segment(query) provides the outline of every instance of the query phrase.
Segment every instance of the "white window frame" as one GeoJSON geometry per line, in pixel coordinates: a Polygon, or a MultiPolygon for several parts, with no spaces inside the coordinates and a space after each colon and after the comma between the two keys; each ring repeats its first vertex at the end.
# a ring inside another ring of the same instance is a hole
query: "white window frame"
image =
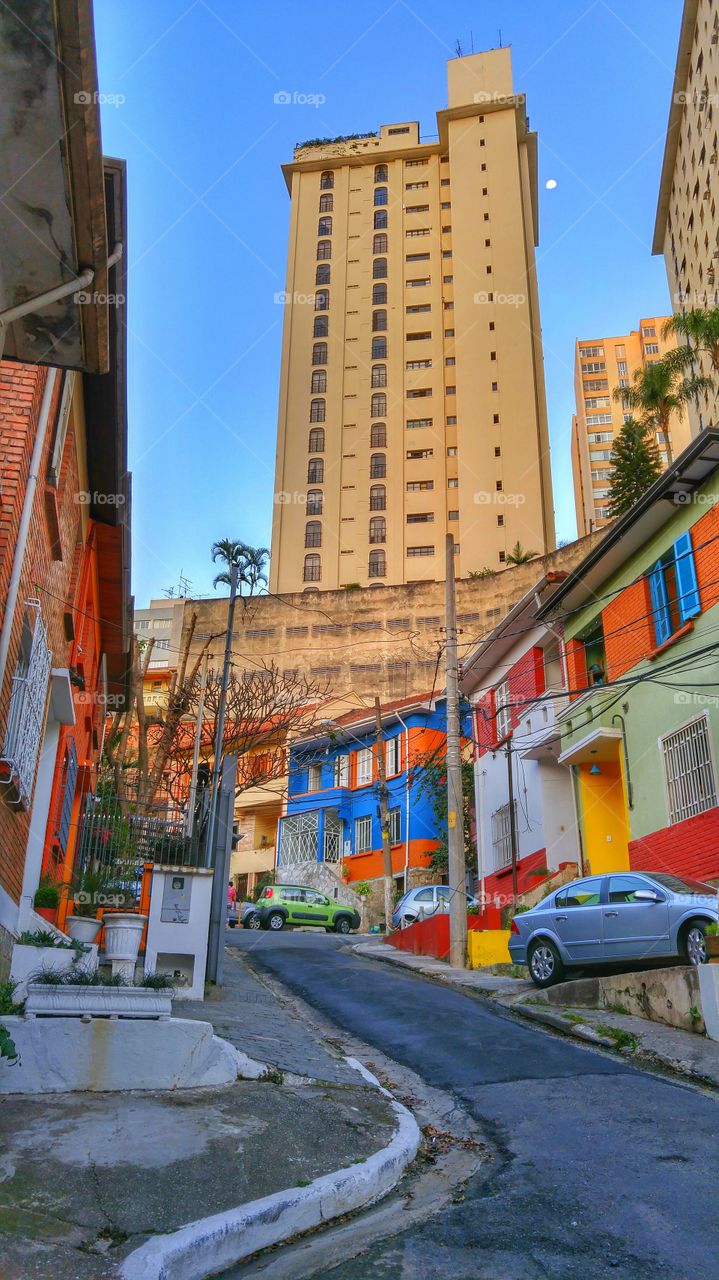
{"type": "Polygon", "coordinates": [[[307,786],[307,792],[313,792],[322,790],[322,765],[317,763],[308,765],[307,786]]]}
{"type": "Polygon", "coordinates": [[[658,739],[664,770],[668,817],[670,825],[704,813],[718,804],[715,763],[711,728],[708,716],[706,712],[658,739]],[[671,768],[671,752],[676,752],[676,771],[671,768]],[[703,778],[704,794],[700,796],[697,784],[701,784],[703,778]]]}
{"type": "Polygon", "coordinates": [[[345,753],[337,756],[334,762],[333,776],[334,786],[337,788],[349,786],[349,755],[345,753]]]}
{"type": "Polygon", "coordinates": [[[74,387],[75,375],[73,371],[65,371],[61,401],[55,431],[55,437],[52,455],[48,471],[48,482],[55,488],[59,487],[64,452],[74,387]]]}
{"type": "Polygon", "coordinates": [[[354,829],[354,849],[355,853],[362,853],[371,851],[372,847],[372,819],[371,815],[365,815],[355,818],[354,829]]]}
{"type": "Polygon", "coordinates": [[[29,599],[25,601],[26,612],[23,623],[20,653],[13,677],[9,709],[0,761],[7,766],[11,781],[17,791],[19,805],[23,810],[30,807],[35,781],[38,758],[45,729],[47,704],[47,696],[51,667],[51,655],[47,642],[47,635],[39,600],[29,599]]]}
{"type": "Polygon", "coordinates": [[[386,771],[387,776],[395,776],[401,772],[402,766],[401,735],[397,735],[386,740],[385,747],[386,771]]]}
{"type": "Polygon", "coordinates": [[[499,741],[511,734],[511,710],[509,684],[509,680],[504,680],[495,689],[495,712],[496,736],[499,741]]]}
{"type": "Polygon", "coordinates": [[[356,785],[361,786],[371,784],[373,769],[373,752],[371,746],[357,751],[356,756],[356,785]]]}
{"type": "MultiPolygon", "coordinates": [[[[512,859],[510,809],[508,802],[491,814],[493,859],[495,870],[499,870],[511,865],[512,859]]],[[[517,814],[517,803],[516,798],[513,803],[514,807],[515,827],[516,832],[517,814]]]]}
{"type": "Polygon", "coordinates": [[[389,809],[388,814],[390,844],[395,845],[401,843],[401,809],[398,807],[389,809]]]}

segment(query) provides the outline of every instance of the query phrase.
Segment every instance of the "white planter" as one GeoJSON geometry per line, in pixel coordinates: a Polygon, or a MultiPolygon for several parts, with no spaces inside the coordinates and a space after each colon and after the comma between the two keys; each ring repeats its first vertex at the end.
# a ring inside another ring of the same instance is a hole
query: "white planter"
{"type": "Polygon", "coordinates": [[[97,966],[97,947],[93,946],[90,951],[76,959],[75,952],[68,948],[52,947],[37,947],[16,943],[13,947],[10,978],[17,983],[14,999],[18,1002],[25,998],[28,980],[39,970],[52,970],[65,972],[76,966],[88,971],[94,970],[97,966]]]}
{"type": "Polygon", "coordinates": [[[40,983],[28,983],[25,1016],[76,1016],[146,1018],[171,1018],[171,992],[156,992],[148,988],[71,985],[56,986],[40,983]]]}
{"type": "Polygon", "coordinates": [[[149,917],[132,912],[114,912],[105,914],[103,922],[105,927],[105,958],[110,961],[134,962],[137,958],[143,930],[149,917]]]}
{"type": "Polygon", "coordinates": [[[92,917],[86,917],[69,915],[66,920],[66,929],[69,936],[74,940],[94,945],[102,924],[102,920],[92,917]]]}

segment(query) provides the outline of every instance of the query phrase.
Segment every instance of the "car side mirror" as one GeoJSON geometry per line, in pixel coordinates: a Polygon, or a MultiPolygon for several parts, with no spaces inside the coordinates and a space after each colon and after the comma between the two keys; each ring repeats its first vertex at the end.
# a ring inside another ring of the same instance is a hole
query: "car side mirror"
{"type": "Polygon", "coordinates": [[[658,903],[662,901],[662,898],[655,891],[648,889],[635,891],[634,898],[635,901],[644,902],[658,903]]]}

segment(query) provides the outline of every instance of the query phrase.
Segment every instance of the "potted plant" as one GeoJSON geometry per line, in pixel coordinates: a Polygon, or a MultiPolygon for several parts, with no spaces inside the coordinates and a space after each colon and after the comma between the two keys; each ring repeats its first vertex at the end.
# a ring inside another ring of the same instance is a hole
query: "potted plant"
{"type": "Polygon", "coordinates": [[[56,924],[60,898],[59,888],[55,883],[49,880],[43,880],[35,893],[33,902],[34,912],[51,924],[56,924]]]}
{"type": "Polygon", "coordinates": [[[710,923],[705,930],[705,943],[708,961],[711,963],[719,963],[719,925],[716,923],[710,923]]]}
{"type": "MultiPolygon", "coordinates": [[[[73,878],[72,889],[72,914],[67,916],[66,929],[71,938],[90,944],[95,942],[103,922],[98,915],[98,907],[115,904],[116,896],[115,891],[118,874],[117,868],[91,862],[88,867],[80,869],[73,878]]],[[[123,900],[117,897],[118,902],[123,900]]]]}
{"type": "Polygon", "coordinates": [[[341,873],[342,879],[345,884],[348,884],[350,880],[350,871],[349,866],[345,863],[342,867],[342,871],[341,873]]]}

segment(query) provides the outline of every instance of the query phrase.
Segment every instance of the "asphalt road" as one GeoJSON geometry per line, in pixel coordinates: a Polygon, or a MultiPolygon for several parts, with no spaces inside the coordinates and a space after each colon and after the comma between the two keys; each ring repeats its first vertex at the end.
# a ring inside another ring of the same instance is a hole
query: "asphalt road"
{"type": "Polygon", "coordinates": [[[234,930],[228,937],[257,971],[266,971],[335,1023],[417,1073],[430,1084],[455,1095],[479,1123],[495,1152],[491,1176],[466,1185],[464,1201],[407,1233],[376,1244],[366,1253],[324,1273],[331,1280],[436,1280],[597,1280],[620,1276],[632,1280],[687,1280],[715,1272],[719,1253],[719,1202],[717,1195],[719,1101],[693,1088],[637,1069],[621,1060],[516,1022],[473,998],[354,955],[330,935],[288,932],[277,935],[234,930]]]}

